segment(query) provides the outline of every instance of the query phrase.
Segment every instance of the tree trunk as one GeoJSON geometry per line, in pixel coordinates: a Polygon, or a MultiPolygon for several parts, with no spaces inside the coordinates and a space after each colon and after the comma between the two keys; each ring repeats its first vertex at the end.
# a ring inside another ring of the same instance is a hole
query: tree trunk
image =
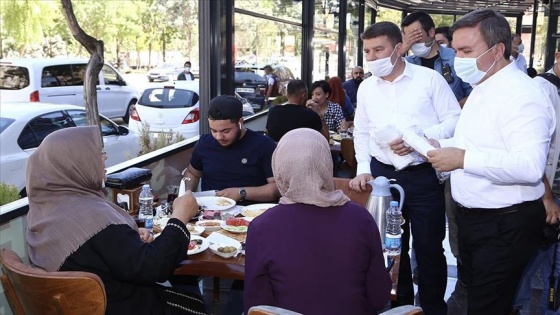
{"type": "Polygon", "coordinates": [[[71,0],[61,0],[64,15],[73,36],[91,55],[89,62],[88,62],[84,79],[84,100],[88,125],[98,125],[100,128],[100,122],[97,103],[97,99],[96,82],[104,63],[104,48],[103,41],[100,41],[85,33],[80,26],[74,14],[71,0]]]}

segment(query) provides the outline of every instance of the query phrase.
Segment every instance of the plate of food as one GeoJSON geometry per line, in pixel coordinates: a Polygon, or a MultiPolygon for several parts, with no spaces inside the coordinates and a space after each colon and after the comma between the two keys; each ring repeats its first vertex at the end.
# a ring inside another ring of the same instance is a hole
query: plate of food
{"type": "Polygon", "coordinates": [[[246,220],[242,218],[232,218],[227,220],[221,224],[221,228],[227,231],[234,233],[246,233],[248,229],[249,221],[246,220]]]}
{"type": "Polygon", "coordinates": [[[191,236],[191,239],[188,245],[188,249],[187,254],[190,255],[198,254],[198,253],[202,252],[208,248],[210,244],[210,242],[206,239],[202,237],[194,235],[195,236],[191,236]]]}
{"type": "Polygon", "coordinates": [[[221,229],[221,224],[225,221],[221,220],[200,220],[195,223],[196,226],[204,227],[206,231],[216,231],[221,229]]]}
{"type": "Polygon", "coordinates": [[[342,139],[340,134],[335,134],[331,136],[332,139],[337,141],[341,141],[341,139],[342,139]]]}
{"type": "Polygon", "coordinates": [[[189,223],[189,224],[186,225],[188,230],[191,235],[200,235],[203,231],[204,233],[205,228],[206,227],[194,225],[189,223]]]}
{"type": "Polygon", "coordinates": [[[262,204],[255,204],[248,206],[244,207],[241,211],[241,214],[246,217],[250,217],[253,218],[258,216],[263,213],[270,208],[276,206],[277,204],[268,203],[264,203],[262,204]]]}
{"type": "Polygon", "coordinates": [[[203,197],[196,197],[197,202],[202,209],[207,210],[226,210],[231,208],[235,206],[236,202],[232,199],[226,197],[210,196],[203,197]]]}
{"type": "Polygon", "coordinates": [[[229,258],[233,257],[237,255],[241,248],[242,247],[236,247],[231,245],[223,244],[211,244],[210,247],[211,251],[216,254],[224,258],[229,258]]]}

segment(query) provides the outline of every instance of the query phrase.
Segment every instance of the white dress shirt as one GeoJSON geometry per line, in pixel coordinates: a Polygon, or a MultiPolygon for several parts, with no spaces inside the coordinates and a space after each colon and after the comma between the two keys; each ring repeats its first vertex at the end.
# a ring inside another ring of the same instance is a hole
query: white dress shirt
{"type": "Polygon", "coordinates": [[[510,55],[510,61],[511,61],[516,64],[517,67],[526,74],[527,74],[527,64],[526,59],[522,54],[518,54],[518,57],[516,58],[512,55],[510,55]]]}
{"type": "Polygon", "coordinates": [[[431,69],[422,66],[411,64],[405,61],[405,70],[393,82],[387,81],[375,76],[366,79],[360,84],[357,95],[357,107],[354,120],[354,143],[358,165],[356,174],[371,173],[370,168],[371,156],[384,164],[391,164],[386,155],[371,137],[374,129],[379,129],[387,125],[392,124],[402,130],[411,126],[418,126],[428,138],[439,139],[452,137],[461,109],[450,87],[441,74],[431,69]]]}
{"type": "Polygon", "coordinates": [[[544,190],[542,179],[545,169],[550,138],[556,126],[554,109],[537,82],[519,70],[513,62],[505,67],[474,88],[463,108],[453,138],[439,141],[442,147],[457,147],[465,150],[464,168],[451,172],[451,186],[453,199],[465,207],[474,208],[501,208],[542,197],[544,190]]]}

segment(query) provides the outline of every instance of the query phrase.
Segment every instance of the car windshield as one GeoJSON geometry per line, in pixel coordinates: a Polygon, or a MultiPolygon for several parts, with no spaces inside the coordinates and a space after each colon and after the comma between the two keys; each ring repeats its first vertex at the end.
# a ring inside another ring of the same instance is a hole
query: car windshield
{"type": "Polygon", "coordinates": [[[15,121],[15,119],[0,117],[0,134],[10,125],[15,121]]]}
{"type": "Polygon", "coordinates": [[[245,82],[252,82],[266,84],[266,80],[261,76],[255,73],[247,72],[237,72],[236,70],[235,75],[235,81],[238,82],[240,81],[245,82]]]}
{"type": "Polygon", "coordinates": [[[30,83],[29,72],[27,68],[13,65],[0,64],[0,89],[9,90],[19,90],[28,87],[30,83]]]}
{"type": "Polygon", "coordinates": [[[193,91],[181,89],[167,88],[151,88],[144,91],[139,102],[139,105],[152,107],[165,108],[176,108],[191,107],[198,103],[199,95],[193,91]]]}
{"type": "Polygon", "coordinates": [[[160,65],[156,68],[163,68],[161,69],[168,68],[173,68],[178,67],[173,64],[169,63],[164,63],[160,65]]]}

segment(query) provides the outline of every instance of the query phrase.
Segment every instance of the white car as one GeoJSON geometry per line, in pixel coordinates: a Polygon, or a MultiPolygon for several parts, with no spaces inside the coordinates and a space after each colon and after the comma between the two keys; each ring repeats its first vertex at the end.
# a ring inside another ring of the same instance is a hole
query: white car
{"type": "Polygon", "coordinates": [[[147,77],[150,83],[156,80],[161,81],[171,81],[176,80],[179,74],[185,70],[182,64],[172,63],[163,63],[148,71],[147,77]]]}
{"type": "MultiPolygon", "coordinates": [[[[26,194],[26,167],[28,158],[48,134],[60,129],[87,125],[85,108],[73,105],[34,103],[0,103],[0,182],[15,185],[23,198],[26,194]]],[[[107,167],[123,162],[138,156],[140,149],[138,135],[102,116],[101,117],[101,129],[105,149],[108,158],[106,162],[107,167]]]]}
{"type": "MultiPolygon", "coordinates": [[[[170,135],[178,132],[186,139],[199,135],[199,121],[200,117],[199,104],[199,81],[176,81],[172,84],[162,85],[145,89],[137,104],[132,107],[131,114],[129,121],[129,128],[137,133],[141,133],[145,122],[149,125],[149,132],[156,137],[162,134],[170,135]]],[[[244,115],[252,115],[254,112],[251,104],[242,98],[243,106],[244,115]]]]}
{"type": "MultiPolygon", "coordinates": [[[[20,59],[0,59],[0,99],[3,103],[10,102],[39,102],[78,105],[84,107],[84,77],[87,65],[89,59],[47,58],[24,58],[20,59]]],[[[108,64],[104,64],[98,76],[96,88],[99,113],[110,118],[122,118],[127,123],[131,106],[136,103],[139,96],[138,90],[127,83],[116,69],[108,64]]]]}

